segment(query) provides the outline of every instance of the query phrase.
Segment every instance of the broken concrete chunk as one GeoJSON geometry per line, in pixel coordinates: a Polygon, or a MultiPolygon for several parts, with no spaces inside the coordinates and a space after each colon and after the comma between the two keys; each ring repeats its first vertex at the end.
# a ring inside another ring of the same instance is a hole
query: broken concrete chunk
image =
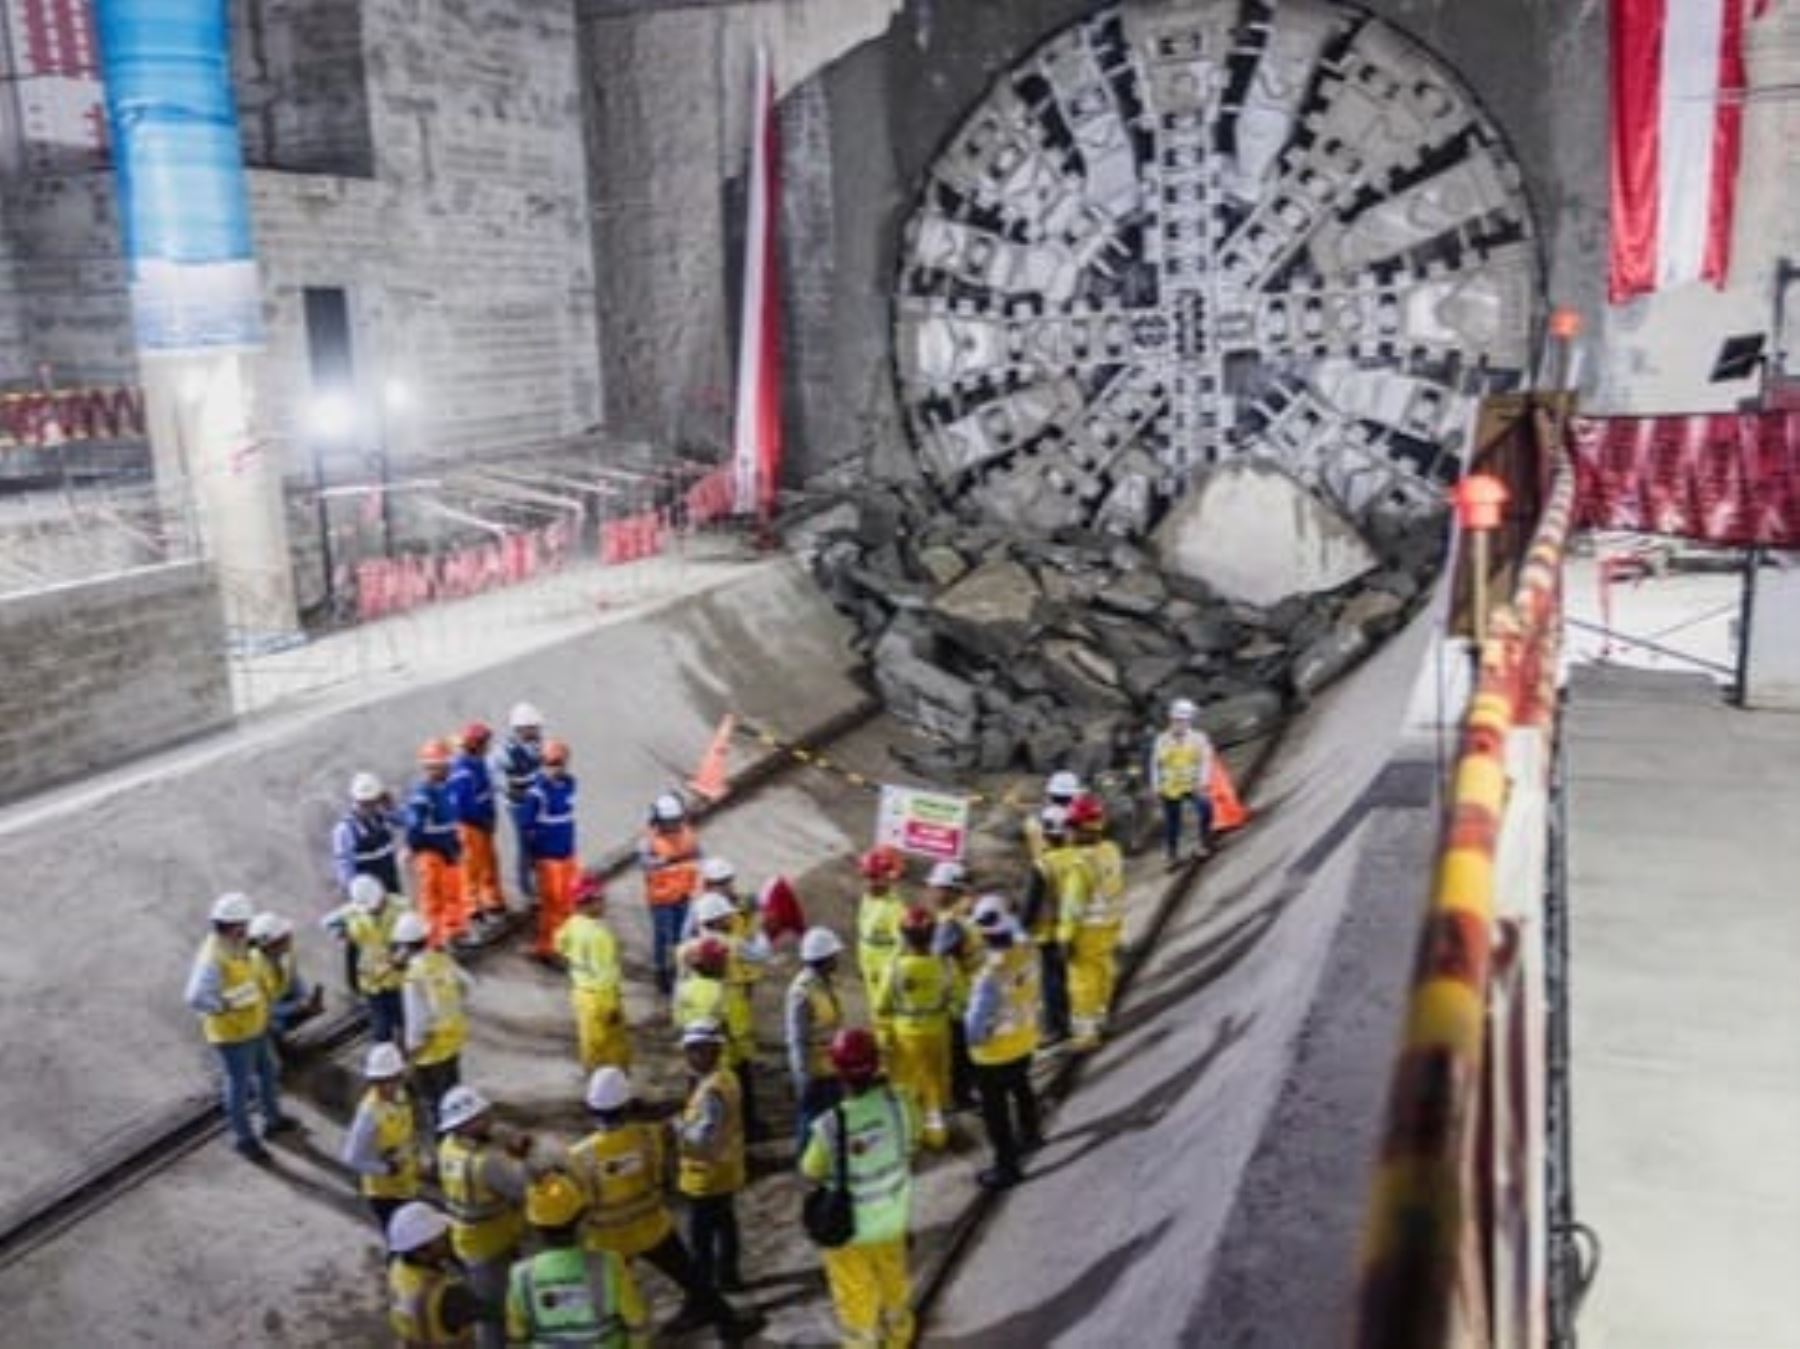
{"type": "Polygon", "coordinates": [[[1196,720],[1217,746],[1227,747],[1271,732],[1283,717],[1283,698],[1273,690],[1257,689],[1201,707],[1196,720]]]}
{"type": "Polygon", "coordinates": [[[1104,608],[1137,617],[1153,617],[1168,601],[1168,593],[1159,576],[1152,570],[1145,569],[1122,573],[1100,588],[1095,595],[1095,603],[1104,608]]]}
{"type": "Polygon", "coordinates": [[[956,549],[942,544],[936,544],[923,548],[918,555],[919,566],[932,583],[941,588],[951,586],[965,575],[969,569],[968,563],[956,549]]]}
{"type": "Polygon", "coordinates": [[[1343,608],[1338,619],[1340,625],[1358,629],[1368,636],[1376,636],[1392,625],[1405,610],[1403,598],[1384,590],[1369,589],[1353,596],[1343,608]]]}
{"type": "Polygon", "coordinates": [[[1020,563],[1002,559],[986,561],[936,598],[932,608],[941,616],[977,626],[1011,625],[1023,630],[1031,624],[1034,607],[1043,592],[1031,572],[1020,563]]]}
{"type": "Polygon", "coordinates": [[[1367,636],[1360,628],[1340,625],[1304,650],[1294,661],[1290,678],[1296,694],[1306,699],[1344,672],[1367,651],[1369,644],[1367,636]]]}

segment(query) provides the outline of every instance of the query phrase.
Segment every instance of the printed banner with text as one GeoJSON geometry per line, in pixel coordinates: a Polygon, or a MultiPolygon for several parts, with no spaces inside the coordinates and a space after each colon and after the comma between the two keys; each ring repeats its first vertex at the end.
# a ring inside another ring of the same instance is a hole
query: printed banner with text
{"type": "Polygon", "coordinates": [[[960,861],[965,851],[969,829],[970,800],[966,797],[884,784],[881,793],[875,842],[894,847],[908,854],[936,861],[960,861]]]}

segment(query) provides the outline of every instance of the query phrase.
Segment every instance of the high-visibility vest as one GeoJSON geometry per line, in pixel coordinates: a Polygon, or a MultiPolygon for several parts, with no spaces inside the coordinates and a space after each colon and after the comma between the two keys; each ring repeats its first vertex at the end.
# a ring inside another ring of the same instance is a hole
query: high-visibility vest
{"type": "Polygon", "coordinates": [[[487,1155],[496,1145],[450,1133],[439,1145],[438,1161],[439,1181],[452,1222],[452,1244],[457,1256],[466,1262],[487,1263],[515,1249],[524,1235],[524,1217],[518,1205],[488,1185],[483,1174],[487,1155]]]}
{"type": "Polygon", "coordinates": [[[583,1238],[586,1249],[611,1251],[623,1257],[635,1256],[656,1246],[673,1231],[673,1221],[663,1197],[664,1151],[661,1133],[652,1126],[629,1122],[614,1128],[602,1128],[569,1149],[570,1170],[589,1200],[583,1221],[583,1238]]]}
{"type": "Polygon", "coordinates": [[[258,970],[254,952],[247,945],[234,950],[215,934],[207,937],[202,958],[213,964],[218,972],[220,994],[226,1010],[202,1015],[202,1030],[207,1042],[214,1044],[235,1044],[253,1039],[265,1033],[268,1022],[269,1004],[266,986],[258,970]]]}
{"type": "Polygon", "coordinates": [[[1109,839],[1101,839],[1084,847],[1091,881],[1087,904],[1078,921],[1085,926],[1108,926],[1122,923],[1124,916],[1125,877],[1122,853],[1117,843],[1109,839]]]}
{"type": "Polygon", "coordinates": [[[602,921],[589,914],[578,913],[564,922],[555,939],[556,950],[564,958],[572,985],[577,990],[596,993],[618,990],[621,980],[617,939],[609,927],[602,921]]]}
{"type": "Polygon", "coordinates": [[[405,906],[390,899],[373,915],[360,910],[352,910],[345,921],[345,930],[357,953],[357,978],[359,990],[365,995],[398,990],[402,985],[405,973],[393,963],[390,942],[393,929],[405,906]]]}
{"type": "Polygon", "coordinates": [[[939,911],[937,918],[940,932],[947,928],[954,928],[960,939],[948,956],[952,972],[952,1008],[959,1013],[966,1008],[972,983],[985,961],[988,949],[970,919],[971,903],[965,899],[939,911]]]}
{"type": "MultiPolygon", "coordinates": [[[[829,981],[809,967],[801,970],[790,985],[787,996],[790,1004],[797,999],[804,999],[808,1010],[806,1040],[804,1051],[808,1077],[817,1080],[837,1077],[837,1070],[830,1057],[830,1045],[842,1023],[842,1013],[836,992],[829,981]]],[[[786,1017],[786,1024],[793,1025],[793,1017],[786,1017]]]]}
{"type": "Polygon", "coordinates": [[[666,832],[653,828],[646,834],[646,846],[652,858],[663,865],[645,871],[646,898],[652,906],[660,907],[681,903],[690,899],[698,888],[699,873],[695,860],[698,855],[698,839],[690,826],[683,825],[675,830],[666,832]]]}
{"type": "Polygon", "coordinates": [[[389,1175],[364,1174],[360,1178],[361,1192],[368,1197],[406,1199],[416,1197],[420,1189],[419,1161],[415,1143],[416,1121],[410,1096],[403,1092],[396,1100],[385,1099],[375,1087],[367,1090],[358,1107],[358,1113],[371,1112],[375,1121],[375,1139],[377,1150],[385,1157],[397,1157],[400,1165],[389,1175]]]}
{"type": "Polygon", "coordinates": [[[700,1021],[716,1021],[726,1033],[727,1041],[725,1059],[732,1064],[747,1061],[754,1053],[754,1031],[750,1005],[744,989],[729,984],[726,980],[713,978],[689,970],[684,972],[676,988],[673,1009],[676,1027],[682,1031],[700,1021]]]}
{"type": "Polygon", "coordinates": [[[683,1112],[682,1125],[689,1125],[704,1115],[708,1097],[717,1097],[724,1105],[724,1123],[705,1154],[695,1150],[685,1137],[685,1129],[679,1136],[678,1188],[685,1196],[698,1197],[734,1194],[746,1184],[745,1143],[741,1088],[734,1072],[718,1068],[696,1086],[683,1112]]]}
{"type": "Polygon", "coordinates": [[[1202,765],[1204,742],[1197,733],[1188,732],[1179,736],[1164,730],[1153,744],[1158,777],[1159,795],[1166,800],[1180,799],[1192,796],[1201,787],[1200,770],[1202,765]]]}
{"type": "Polygon", "coordinates": [[[396,1258],[389,1264],[389,1324],[395,1335],[407,1349],[415,1347],[461,1346],[474,1344],[472,1327],[453,1334],[443,1323],[443,1300],[448,1288],[462,1280],[450,1271],[415,1264],[403,1258],[396,1258]]]}
{"type": "Polygon", "coordinates": [[[405,973],[406,984],[419,986],[432,1015],[431,1028],[414,1059],[418,1065],[427,1066],[443,1062],[459,1054],[467,1040],[468,1024],[459,972],[450,956],[440,951],[428,951],[410,961],[405,973]]]}
{"type": "Polygon", "coordinates": [[[859,902],[857,913],[858,957],[868,995],[873,998],[878,990],[878,984],[889,962],[899,949],[899,925],[907,907],[897,893],[891,891],[885,895],[864,894],[859,902]]]}
{"type": "Polygon", "coordinates": [[[1091,887],[1091,877],[1085,852],[1071,843],[1065,843],[1045,851],[1039,865],[1045,880],[1046,900],[1034,917],[1031,933],[1034,939],[1047,940],[1059,926],[1067,926],[1071,912],[1078,912],[1085,907],[1091,887]]]}
{"type": "MultiPolygon", "coordinates": [[[[855,1231],[851,1244],[864,1245],[900,1240],[907,1232],[912,1191],[913,1122],[904,1103],[891,1087],[880,1085],[850,1097],[841,1106],[843,1125],[848,1142],[847,1179],[855,1210],[855,1231]]],[[[822,1113],[814,1124],[830,1160],[826,1175],[835,1183],[839,1142],[837,1110],[822,1113]]]]}
{"type": "Polygon", "coordinates": [[[292,986],[296,962],[292,947],[281,957],[272,956],[265,948],[253,948],[252,958],[258,977],[264,988],[269,1004],[274,1006],[287,994],[292,986]]]}
{"type": "Polygon", "coordinates": [[[1017,944],[991,953],[977,981],[977,988],[990,981],[998,984],[1000,997],[998,1014],[991,1033],[985,1041],[969,1044],[970,1057],[976,1064],[998,1064],[1011,1062],[1034,1052],[1039,1044],[1038,1011],[1041,997],[1038,954],[1029,945],[1017,944]]]}
{"type": "Polygon", "coordinates": [[[895,1033],[921,1035],[947,1028],[953,993],[952,967],[946,958],[928,954],[918,954],[909,951],[896,957],[885,981],[879,1009],[881,1015],[893,1017],[895,1033]]]}
{"type": "Polygon", "coordinates": [[[595,1305],[595,1281],[590,1274],[590,1257],[577,1246],[546,1250],[513,1266],[509,1278],[509,1300],[524,1312],[531,1347],[563,1345],[622,1349],[628,1343],[628,1329],[624,1319],[620,1272],[615,1261],[605,1259],[599,1282],[601,1305],[595,1305]]]}

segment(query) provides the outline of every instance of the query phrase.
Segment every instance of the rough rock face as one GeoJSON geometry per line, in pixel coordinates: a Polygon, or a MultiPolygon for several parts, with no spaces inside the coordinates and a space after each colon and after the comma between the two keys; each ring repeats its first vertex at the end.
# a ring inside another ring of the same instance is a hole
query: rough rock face
{"type": "Polygon", "coordinates": [[[789,528],[788,543],[809,557],[822,587],[858,623],[881,693],[893,711],[944,742],[924,769],[939,775],[1069,767],[1088,775],[1139,760],[1170,699],[1186,696],[1200,705],[1200,721],[1218,743],[1229,745],[1267,733],[1294,707],[1341,674],[1407,619],[1438,567],[1440,544],[1436,531],[1421,531],[1390,547],[1351,583],[1262,606],[1231,599],[1191,576],[1160,570],[1144,551],[1115,537],[1069,528],[1046,536],[1010,533],[968,505],[961,514],[936,502],[925,487],[864,488],[789,528]]]}

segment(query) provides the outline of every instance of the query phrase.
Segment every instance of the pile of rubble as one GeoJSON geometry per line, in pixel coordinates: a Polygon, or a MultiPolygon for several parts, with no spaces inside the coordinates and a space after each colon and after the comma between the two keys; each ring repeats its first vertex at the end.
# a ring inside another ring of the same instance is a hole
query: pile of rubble
{"type": "Polygon", "coordinates": [[[941,776],[1068,767],[1089,775],[1138,761],[1169,700],[1186,696],[1201,706],[1200,722],[1221,746],[1256,738],[1353,664],[1411,614],[1439,565],[1440,539],[1433,530],[1389,547],[1379,568],[1332,592],[1288,598],[1265,609],[1228,601],[1198,581],[1161,570],[1151,556],[1129,541],[1070,531],[1046,538],[1017,535],[975,515],[964,519],[932,502],[922,488],[866,490],[809,519],[794,540],[837,605],[855,619],[883,697],[893,712],[935,736],[940,746],[920,769],[941,776]]]}

